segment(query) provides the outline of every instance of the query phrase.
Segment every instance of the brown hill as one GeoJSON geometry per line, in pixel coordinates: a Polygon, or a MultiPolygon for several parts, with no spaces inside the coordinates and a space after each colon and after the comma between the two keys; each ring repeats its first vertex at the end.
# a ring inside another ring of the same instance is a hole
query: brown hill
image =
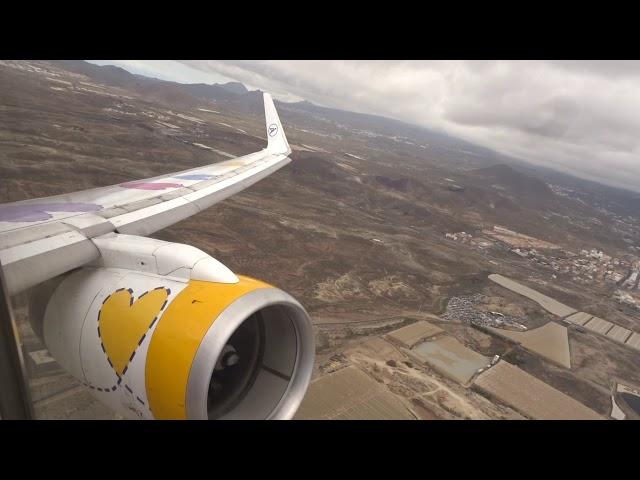
{"type": "Polygon", "coordinates": [[[521,172],[506,164],[495,165],[475,170],[472,173],[479,178],[505,188],[519,195],[533,195],[541,198],[548,197],[552,197],[553,193],[546,183],[538,178],[521,172]]]}

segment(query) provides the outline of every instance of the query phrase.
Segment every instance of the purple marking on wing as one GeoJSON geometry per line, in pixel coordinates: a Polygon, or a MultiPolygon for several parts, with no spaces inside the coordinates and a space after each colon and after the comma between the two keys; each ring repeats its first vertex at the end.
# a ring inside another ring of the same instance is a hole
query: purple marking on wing
{"type": "Polygon", "coordinates": [[[182,175],[174,177],[175,178],[186,180],[208,180],[215,177],[215,175],[199,174],[188,174],[186,175],[182,175]]]}
{"type": "Polygon", "coordinates": [[[69,202],[67,203],[53,203],[35,204],[13,205],[0,205],[0,221],[9,222],[28,222],[43,221],[52,218],[49,212],[91,212],[99,210],[103,207],[99,205],[87,203],[77,203],[69,202]]]}
{"type": "Polygon", "coordinates": [[[160,182],[156,183],[148,182],[127,182],[129,183],[120,184],[121,187],[126,188],[132,189],[153,190],[163,190],[169,188],[179,188],[184,186],[179,183],[164,183],[160,182]]]}

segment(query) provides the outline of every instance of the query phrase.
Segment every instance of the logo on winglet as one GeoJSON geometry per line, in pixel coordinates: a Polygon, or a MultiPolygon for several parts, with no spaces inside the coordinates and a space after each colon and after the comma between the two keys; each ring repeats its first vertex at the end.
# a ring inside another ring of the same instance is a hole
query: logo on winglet
{"type": "Polygon", "coordinates": [[[278,131],[278,127],[275,123],[268,126],[268,134],[270,137],[274,137],[277,133],[278,131]]]}

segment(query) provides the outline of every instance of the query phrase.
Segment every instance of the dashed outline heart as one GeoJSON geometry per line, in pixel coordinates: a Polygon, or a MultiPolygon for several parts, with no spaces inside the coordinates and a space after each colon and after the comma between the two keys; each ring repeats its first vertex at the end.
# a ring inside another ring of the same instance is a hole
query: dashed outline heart
{"type": "MultiPolygon", "coordinates": [[[[103,392],[113,392],[122,384],[122,379],[135,356],[139,347],[146,337],[149,331],[154,325],[166,306],[171,292],[169,288],[161,286],[142,293],[134,302],[133,290],[130,288],[120,288],[108,295],[103,301],[97,315],[97,333],[100,340],[101,347],[110,366],[118,379],[116,384],[106,388],[102,387],[98,387],[88,382],[83,382],[83,385],[95,390],[103,392]],[[103,306],[114,294],[126,290],[130,293],[130,308],[136,302],[152,291],[160,290],[162,289],[166,290],[167,297],[154,318],[138,341],[131,355],[122,371],[122,375],[119,374],[114,366],[112,361],[109,356],[103,342],[100,330],[100,320],[103,306]]],[[[139,396],[135,395],[132,389],[126,383],[124,386],[142,405],[147,405],[139,396]]]]}

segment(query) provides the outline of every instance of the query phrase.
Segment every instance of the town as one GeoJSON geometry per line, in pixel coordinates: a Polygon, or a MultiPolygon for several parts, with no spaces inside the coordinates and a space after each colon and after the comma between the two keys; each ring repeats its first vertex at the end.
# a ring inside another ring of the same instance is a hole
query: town
{"type": "Polygon", "coordinates": [[[500,226],[494,226],[492,230],[483,230],[478,234],[474,235],[468,232],[446,233],[445,238],[485,252],[498,254],[508,252],[549,271],[553,280],[559,279],[570,280],[579,284],[599,285],[615,290],[612,296],[617,301],[640,311],[640,258],[631,252],[623,257],[614,257],[598,249],[582,249],[577,253],[554,244],[512,231],[500,226]]]}

